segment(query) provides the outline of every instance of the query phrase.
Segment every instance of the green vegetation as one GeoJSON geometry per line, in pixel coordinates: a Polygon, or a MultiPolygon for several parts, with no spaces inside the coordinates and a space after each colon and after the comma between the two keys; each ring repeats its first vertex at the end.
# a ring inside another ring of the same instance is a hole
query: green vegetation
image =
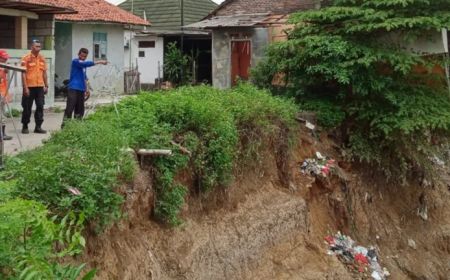
{"type": "Polygon", "coordinates": [[[175,85],[187,85],[190,80],[192,75],[190,67],[190,58],[188,55],[184,55],[181,51],[181,49],[177,46],[176,42],[172,42],[167,45],[167,49],[165,53],[164,60],[164,70],[165,78],[169,81],[175,85]]]}
{"type": "Polygon", "coordinates": [[[64,109],[60,108],[62,107],[56,106],[54,107],[52,107],[52,111],[55,113],[60,113],[64,112],[64,109]]]}
{"type": "MultiPolygon", "coordinates": [[[[174,182],[174,177],[182,170],[186,169],[194,175],[196,192],[207,192],[216,187],[228,185],[232,179],[236,160],[245,154],[249,163],[252,155],[254,160],[261,148],[261,143],[273,135],[278,135],[281,127],[288,129],[287,134],[292,132],[295,109],[293,104],[278,98],[273,98],[266,92],[257,90],[249,85],[241,85],[235,89],[225,92],[205,86],[180,88],[167,94],[143,94],[134,99],[128,99],[118,105],[120,120],[116,121],[114,117],[115,112],[112,107],[96,114],[90,121],[115,122],[119,132],[127,136],[127,144],[133,148],[148,148],[175,149],[175,154],[170,157],[161,157],[153,160],[155,172],[155,186],[157,198],[155,213],[158,218],[173,225],[179,224],[178,214],[187,192],[187,186],[182,186],[174,182]],[[172,140],[191,152],[191,158],[171,144],[172,140]]],[[[284,142],[289,140],[288,134],[284,142]]]]}
{"type": "MultiPolygon", "coordinates": [[[[85,244],[85,240],[81,235],[84,219],[82,214],[78,218],[71,212],[58,222],[57,217],[49,218],[49,212],[43,204],[33,201],[14,198],[7,194],[11,187],[3,183],[1,187],[2,196],[0,200],[0,275],[8,279],[65,279],[75,280],[79,278],[84,266],[61,265],[57,260],[63,257],[80,253],[85,244]]],[[[94,270],[87,273],[82,279],[87,280],[92,279],[95,274],[94,270]]]]}
{"type": "MultiPolygon", "coordinates": [[[[77,279],[84,267],[63,265],[62,257],[82,252],[85,242],[81,234],[86,222],[100,230],[120,217],[123,198],[118,192],[118,187],[132,180],[137,168],[136,161],[126,148],[172,149],[174,153],[169,157],[156,157],[152,159],[153,184],[156,194],[155,216],[160,220],[171,225],[181,224],[179,215],[188,193],[206,193],[218,187],[226,187],[232,181],[235,170],[244,168],[248,163],[257,162],[266,148],[263,143],[272,143],[275,149],[287,148],[294,133],[296,106],[289,101],[273,97],[269,93],[244,84],[232,90],[222,91],[205,86],[180,88],[171,92],[146,93],[123,100],[117,106],[103,107],[96,113],[83,122],[69,121],[63,131],[54,134],[44,146],[8,159],[5,169],[0,174],[0,272],[6,279],[77,279]],[[194,181],[196,186],[181,185],[176,176],[187,173],[194,181]]],[[[86,279],[94,276],[95,270],[85,275],[86,279]]]]}
{"type": "Polygon", "coordinates": [[[444,65],[444,56],[430,56],[410,49],[418,39],[431,40],[433,34],[437,35],[434,42],[439,43],[441,29],[450,27],[450,0],[410,0],[406,1],[392,0],[336,0],[331,7],[297,13],[291,16],[290,22],[296,26],[289,34],[289,41],[274,44],[269,48],[266,61],[260,64],[254,72],[254,79],[259,86],[269,88],[275,93],[295,97],[303,109],[317,111],[320,124],[338,128],[351,158],[360,160],[379,167],[389,176],[404,179],[410,169],[434,177],[429,158],[436,153],[439,145],[447,141],[450,130],[450,102],[448,89],[443,73],[437,73],[436,68],[444,65]]]}
{"type": "Polygon", "coordinates": [[[6,114],[9,118],[9,116],[18,117],[21,115],[21,111],[17,109],[13,108],[11,108],[10,111],[6,112],[6,114]]]}

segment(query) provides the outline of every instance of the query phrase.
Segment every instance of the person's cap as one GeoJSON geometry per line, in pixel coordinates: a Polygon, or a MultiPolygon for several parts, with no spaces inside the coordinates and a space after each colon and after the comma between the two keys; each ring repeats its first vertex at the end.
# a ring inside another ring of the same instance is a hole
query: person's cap
{"type": "Polygon", "coordinates": [[[10,57],[8,53],[4,50],[0,50],[0,58],[7,59],[11,58],[10,57]]]}

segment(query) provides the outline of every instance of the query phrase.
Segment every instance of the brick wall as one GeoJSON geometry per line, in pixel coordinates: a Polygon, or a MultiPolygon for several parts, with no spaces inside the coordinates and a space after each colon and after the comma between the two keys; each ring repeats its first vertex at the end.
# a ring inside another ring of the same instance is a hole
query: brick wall
{"type": "MultiPolygon", "coordinates": [[[[27,46],[30,45],[32,40],[35,39],[40,40],[44,50],[53,50],[54,32],[54,23],[52,15],[40,15],[39,20],[28,19],[28,42],[27,46]]],[[[11,49],[15,48],[15,17],[9,16],[0,16],[0,49],[11,49]]]]}
{"type": "Polygon", "coordinates": [[[30,46],[32,39],[36,39],[40,41],[43,49],[48,50],[52,50],[54,47],[54,23],[52,15],[40,15],[38,20],[28,20],[28,43],[30,46]]]}

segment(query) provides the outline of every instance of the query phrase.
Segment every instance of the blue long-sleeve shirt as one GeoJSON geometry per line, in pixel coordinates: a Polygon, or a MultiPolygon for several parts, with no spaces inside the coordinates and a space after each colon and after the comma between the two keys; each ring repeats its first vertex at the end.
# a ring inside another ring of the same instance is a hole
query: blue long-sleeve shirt
{"type": "Polygon", "coordinates": [[[87,77],[86,72],[86,68],[96,65],[93,61],[83,61],[77,58],[72,60],[71,70],[70,74],[69,89],[76,90],[84,92],[86,91],[86,83],[87,77]]]}

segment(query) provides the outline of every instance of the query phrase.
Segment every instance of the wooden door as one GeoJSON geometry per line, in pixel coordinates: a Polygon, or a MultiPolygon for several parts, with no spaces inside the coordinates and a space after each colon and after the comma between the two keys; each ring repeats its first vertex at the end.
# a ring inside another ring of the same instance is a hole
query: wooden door
{"type": "Polygon", "coordinates": [[[231,41],[231,76],[232,86],[236,85],[238,79],[244,80],[248,80],[249,76],[249,72],[251,60],[251,41],[231,41]]]}

